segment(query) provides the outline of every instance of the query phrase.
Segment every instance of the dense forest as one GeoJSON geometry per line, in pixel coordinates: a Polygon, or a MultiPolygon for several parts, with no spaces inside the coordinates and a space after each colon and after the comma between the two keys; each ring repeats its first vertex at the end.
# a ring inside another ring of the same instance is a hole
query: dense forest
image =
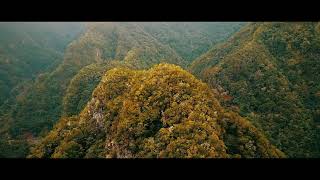
{"type": "Polygon", "coordinates": [[[30,157],[51,158],[102,158],[106,157],[117,158],[127,158],[142,157],[146,158],[163,157],[183,158],[188,157],[204,158],[209,157],[225,158],[230,157],[284,157],[283,153],[269,143],[263,135],[246,120],[231,112],[225,112],[221,107],[208,86],[198,80],[189,73],[177,66],[166,64],[160,64],[146,71],[135,71],[123,68],[115,68],[109,71],[103,76],[101,81],[94,91],[91,99],[79,115],[61,119],[51,132],[33,149],[30,157]]]}
{"type": "Polygon", "coordinates": [[[30,79],[55,67],[62,59],[65,48],[82,29],[82,25],[78,23],[7,23],[1,22],[0,25],[0,96],[0,105],[4,102],[10,93],[10,92],[19,82],[30,79]]]}
{"type": "Polygon", "coordinates": [[[145,158],[169,157],[184,158],[193,157],[242,158],[311,157],[320,157],[320,85],[318,81],[320,74],[318,63],[320,52],[320,23],[315,22],[265,23],[225,22],[91,22],[87,23],[0,23],[0,157],[59,158],[145,158]]]}
{"type": "Polygon", "coordinates": [[[288,155],[292,157],[319,157],[320,153],[319,135],[319,88],[320,66],[317,64],[320,57],[320,34],[319,23],[313,23],[252,23],[247,25],[226,42],[216,46],[193,62],[190,69],[193,73],[213,87],[220,87],[222,93],[229,97],[225,103],[226,106],[230,106],[237,110],[240,114],[251,120],[257,127],[261,128],[270,139],[270,141],[288,155]]]}

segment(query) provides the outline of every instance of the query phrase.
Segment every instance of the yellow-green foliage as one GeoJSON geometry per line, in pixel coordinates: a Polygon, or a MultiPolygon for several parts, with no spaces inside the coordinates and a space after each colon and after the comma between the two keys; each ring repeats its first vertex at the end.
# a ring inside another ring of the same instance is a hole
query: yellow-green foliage
{"type": "MultiPolygon", "coordinates": [[[[186,62],[171,49],[159,42],[143,30],[133,23],[93,23],[82,33],[80,37],[69,44],[65,52],[63,61],[58,67],[51,72],[44,73],[35,80],[32,84],[28,84],[28,91],[21,92],[18,96],[21,98],[12,97],[11,104],[5,106],[10,108],[5,110],[5,115],[0,114],[0,121],[4,121],[8,115],[12,124],[7,130],[14,138],[26,132],[30,132],[37,136],[46,129],[51,129],[53,125],[61,116],[65,109],[69,115],[74,114],[86,103],[77,97],[71,107],[66,107],[71,104],[66,102],[74,101],[68,97],[74,90],[73,85],[81,85],[81,83],[73,81],[71,85],[70,82],[74,78],[79,80],[79,77],[83,76],[83,71],[76,77],[80,70],[85,67],[92,64],[104,64],[109,67],[120,66],[125,66],[137,68],[146,68],[161,62],[168,62],[180,65],[186,65],[186,62]],[[68,96],[64,101],[64,94],[68,96]]],[[[91,91],[94,87],[95,83],[90,87],[85,85],[84,89],[88,88],[89,91],[82,93],[85,95],[82,100],[86,100],[85,96],[90,95],[91,91]]],[[[85,69],[84,71],[91,71],[94,80],[100,79],[98,71],[85,69]]],[[[82,87],[76,87],[77,93],[81,92],[82,87]]],[[[97,66],[96,70],[101,72],[97,66]]]]}
{"type": "Polygon", "coordinates": [[[124,63],[115,60],[107,63],[97,63],[86,66],[80,70],[78,74],[73,77],[66,91],[65,95],[63,99],[63,109],[62,116],[70,116],[78,114],[84,108],[86,104],[90,99],[93,91],[101,80],[101,78],[106,71],[111,69],[115,67],[129,67],[134,68],[124,63]]]}
{"type": "MultiPolygon", "coordinates": [[[[86,104],[93,90],[99,82],[102,74],[109,68],[119,66],[124,66],[136,69],[148,68],[155,64],[166,62],[179,65],[185,67],[190,61],[204,52],[213,44],[226,38],[244,23],[209,23],[205,22],[195,23],[181,23],[105,22],[85,23],[86,27],[80,35],[66,47],[66,42],[71,40],[78,31],[82,30],[79,25],[69,23],[54,23],[45,30],[35,23],[22,24],[12,22],[13,28],[7,23],[0,24],[0,49],[4,50],[0,55],[0,95],[0,103],[6,101],[0,109],[0,122],[2,122],[0,133],[4,132],[15,138],[26,133],[31,133],[36,136],[46,133],[61,116],[68,116],[78,114],[86,104]],[[12,87],[22,80],[27,79],[37,74],[39,69],[44,70],[34,81],[26,82],[12,93],[12,87]],[[55,53],[46,50],[58,49],[59,53],[55,53]],[[32,29],[32,35],[28,31],[32,29]],[[18,27],[29,27],[27,29],[18,27]],[[48,63],[51,65],[48,70],[48,63]]],[[[43,25],[48,23],[39,23],[43,25]]]]}
{"type": "Polygon", "coordinates": [[[221,87],[220,90],[232,97],[232,100],[224,104],[228,106],[237,106],[241,114],[247,117],[269,137],[271,142],[288,155],[292,157],[317,157],[320,155],[319,148],[319,134],[316,124],[319,118],[318,112],[320,105],[320,99],[316,97],[316,93],[319,89],[320,67],[318,61],[320,54],[320,37],[316,27],[317,23],[306,22],[302,23],[277,23],[254,23],[250,24],[245,27],[226,42],[212,49],[195,61],[191,66],[191,71],[203,80],[213,87],[221,87]]]}
{"type": "Polygon", "coordinates": [[[159,64],[148,70],[132,70],[125,68],[114,68],[106,73],[92,95],[92,99],[77,117],[62,118],[51,132],[45,137],[41,143],[34,148],[30,157],[55,158],[81,158],[104,157],[133,158],[139,157],[148,158],[162,157],[181,158],[202,158],[206,157],[217,158],[240,157],[250,158],[259,157],[265,158],[272,157],[284,157],[283,153],[269,143],[265,137],[245,119],[232,112],[228,112],[222,108],[209,87],[178,66],[167,64],[159,64]]]}

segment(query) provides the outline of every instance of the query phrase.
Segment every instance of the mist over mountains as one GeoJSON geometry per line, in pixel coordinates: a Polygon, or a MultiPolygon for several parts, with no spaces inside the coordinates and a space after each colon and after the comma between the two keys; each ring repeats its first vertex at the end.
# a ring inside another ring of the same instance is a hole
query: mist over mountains
{"type": "Polygon", "coordinates": [[[137,157],[156,158],[170,157],[183,158],[201,157],[234,158],[319,157],[319,128],[320,86],[317,80],[320,76],[318,63],[320,43],[320,24],[316,22],[264,23],[226,22],[120,22],[42,23],[0,23],[0,157],[64,158],[133,158],[137,157]]]}

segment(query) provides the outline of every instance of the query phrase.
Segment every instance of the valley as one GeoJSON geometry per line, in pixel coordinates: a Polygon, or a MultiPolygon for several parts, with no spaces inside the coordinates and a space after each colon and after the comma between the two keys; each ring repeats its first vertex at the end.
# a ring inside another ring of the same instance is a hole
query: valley
{"type": "Polygon", "coordinates": [[[320,157],[320,137],[319,126],[320,99],[319,70],[318,62],[320,55],[320,24],[316,22],[178,22],[93,22],[71,23],[13,24],[0,23],[0,95],[0,157],[59,158],[246,158],[320,157]]]}

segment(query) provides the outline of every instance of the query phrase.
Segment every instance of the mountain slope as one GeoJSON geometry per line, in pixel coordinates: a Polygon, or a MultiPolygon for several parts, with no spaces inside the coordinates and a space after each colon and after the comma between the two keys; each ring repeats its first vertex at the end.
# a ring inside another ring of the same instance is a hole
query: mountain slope
{"type": "Polygon", "coordinates": [[[63,98],[63,109],[62,116],[70,116],[75,115],[80,113],[80,112],[85,106],[90,99],[93,91],[96,87],[100,81],[104,73],[109,70],[116,67],[128,67],[134,70],[134,67],[118,61],[111,61],[107,63],[101,63],[91,64],[81,69],[72,79],[69,84],[65,94],[63,98]]]}
{"type": "Polygon", "coordinates": [[[108,157],[126,158],[139,157],[164,157],[185,158],[196,157],[200,158],[207,157],[219,158],[236,157],[243,157],[247,158],[256,157],[284,157],[283,153],[270,144],[264,136],[246,120],[234,113],[225,111],[220,105],[209,88],[184,70],[177,66],[166,64],[160,64],[146,71],[136,71],[124,68],[115,68],[106,73],[92,95],[92,98],[79,115],[61,119],[50,133],[34,148],[30,157],[53,158],[90,158],[97,157],[101,158],[108,157]]]}
{"type": "Polygon", "coordinates": [[[58,64],[62,58],[64,49],[69,42],[81,31],[81,23],[7,23],[1,22],[0,25],[0,105],[5,101],[10,94],[11,90],[19,83],[25,80],[31,79],[40,73],[44,72],[58,64]]]}
{"type": "Polygon", "coordinates": [[[50,129],[54,122],[59,119],[62,111],[62,105],[63,97],[71,79],[85,66],[95,63],[109,62],[113,60],[121,62],[137,68],[144,68],[160,62],[169,62],[182,65],[187,65],[173,50],[158,42],[152,37],[147,34],[133,23],[89,23],[85,32],[76,40],[69,44],[64,56],[62,63],[53,71],[49,73],[43,74],[37,78],[33,84],[29,86],[27,90],[18,95],[11,105],[6,105],[2,107],[12,107],[4,111],[0,117],[1,122],[6,121],[11,122],[9,131],[11,135],[16,136],[30,132],[36,135],[46,129],[50,129]]]}
{"type": "Polygon", "coordinates": [[[213,87],[221,87],[220,90],[229,97],[224,104],[227,106],[232,106],[249,119],[257,126],[263,130],[273,143],[291,157],[317,157],[320,155],[319,148],[319,134],[316,125],[319,102],[316,94],[319,90],[319,81],[315,80],[319,78],[319,66],[317,62],[320,54],[319,47],[319,23],[253,23],[243,28],[226,42],[217,46],[201,56],[191,66],[191,71],[213,87]]]}
{"type": "MultiPolygon", "coordinates": [[[[171,48],[177,52],[181,57],[189,62],[194,57],[196,57],[204,51],[203,49],[207,49],[214,44],[224,39],[246,23],[169,23],[155,23],[149,22],[147,23],[139,22],[134,24],[134,28],[143,29],[145,34],[154,38],[166,46],[171,48]]],[[[90,65],[86,68],[82,69],[71,81],[65,96],[64,99],[64,107],[63,114],[68,115],[74,115],[79,113],[89,99],[92,92],[100,80],[102,72],[117,66],[124,66],[134,68],[135,64],[131,64],[126,61],[122,63],[116,60],[108,63],[90,65]]],[[[130,59],[133,53],[129,52],[126,59],[130,59]]],[[[123,40],[125,42],[131,41],[131,39],[123,40]]],[[[149,62],[149,60],[144,60],[144,62],[149,62]]],[[[122,46],[117,49],[123,49],[122,46]]],[[[104,27],[101,31],[105,31],[104,27]]],[[[138,64],[143,64],[140,61],[138,64]]]]}
{"type": "Polygon", "coordinates": [[[155,22],[139,22],[138,25],[140,25],[143,29],[162,43],[168,45],[173,49],[184,59],[190,63],[196,58],[207,51],[211,47],[220,42],[225,40],[234,33],[238,31],[238,30],[247,23],[241,22],[161,22],[163,23],[155,22]]]}
{"type": "MultiPolygon", "coordinates": [[[[22,84],[14,88],[6,102],[0,108],[0,124],[1,122],[0,134],[10,141],[13,139],[28,138],[31,144],[39,137],[47,133],[61,116],[68,116],[78,114],[90,98],[91,94],[102,75],[106,70],[115,67],[129,67],[133,69],[144,69],[156,64],[163,62],[167,62],[185,67],[190,63],[191,57],[195,57],[217,41],[216,39],[222,40],[217,33],[222,33],[221,37],[225,38],[235,30],[225,25],[219,25],[207,23],[187,23],[187,26],[180,26],[178,22],[167,26],[163,26],[167,23],[160,23],[147,26],[145,23],[134,23],[122,22],[120,23],[110,22],[108,23],[85,23],[86,28],[77,39],[71,42],[67,47],[63,58],[57,61],[50,69],[38,75],[36,79],[32,81],[26,81],[22,84]],[[219,31],[215,31],[215,27],[220,27],[219,31]],[[164,27],[159,32],[158,27],[164,27]],[[184,43],[188,46],[179,46],[184,43]],[[210,38],[212,34],[216,38],[210,38]],[[177,33],[182,35],[176,37],[177,33]]],[[[231,27],[239,28],[240,24],[231,27]]],[[[46,47],[46,42],[40,45],[46,47]]]]}

